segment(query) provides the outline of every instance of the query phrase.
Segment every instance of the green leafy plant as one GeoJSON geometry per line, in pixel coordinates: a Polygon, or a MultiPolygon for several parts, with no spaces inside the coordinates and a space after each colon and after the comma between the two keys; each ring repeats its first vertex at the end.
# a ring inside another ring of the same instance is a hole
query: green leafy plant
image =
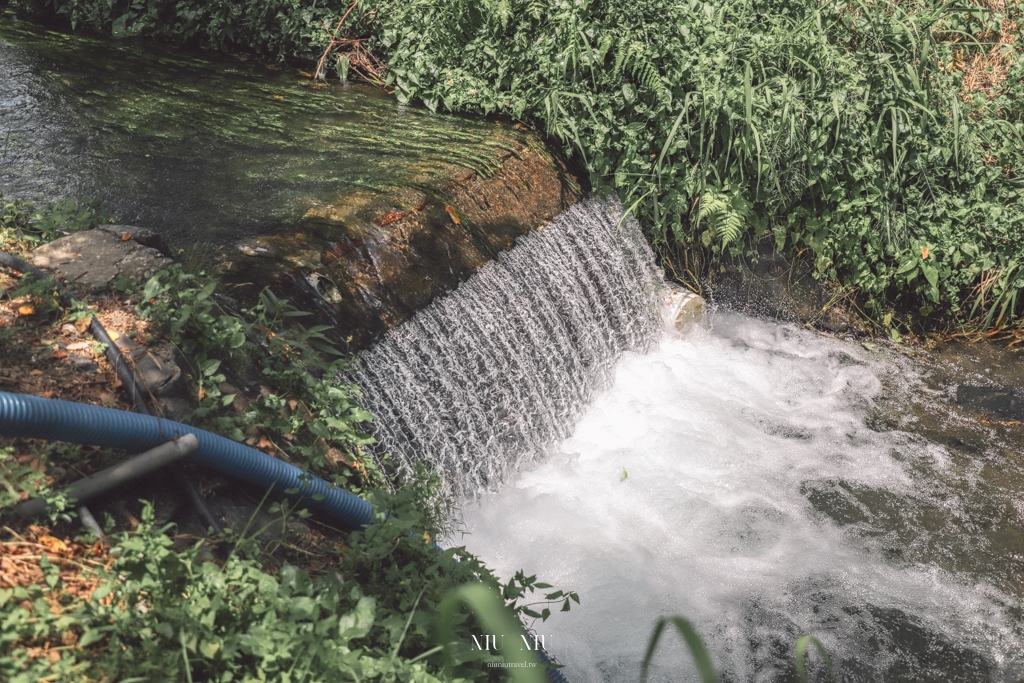
{"type": "Polygon", "coordinates": [[[17,288],[10,293],[11,298],[28,297],[34,302],[37,313],[48,318],[63,312],[60,294],[52,280],[37,279],[33,273],[27,273],[20,278],[17,288]]]}
{"type": "Polygon", "coordinates": [[[50,489],[46,484],[44,474],[33,469],[30,464],[19,462],[15,457],[13,447],[2,447],[0,451],[0,503],[0,509],[8,509],[25,497],[38,497],[47,493],[50,489]]]}
{"type": "Polygon", "coordinates": [[[187,363],[200,402],[192,417],[202,426],[241,441],[256,428],[278,450],[298,464],[309,467],[350,488],[382,483],[373,460],[363,457],[361,447],[374,441],[359,428],[373,417],[358,405],[359,388],[335,380],[353,361],[330,343],[325,326],[303,326],[292,323],[308,315],[265,289],[253,307],[235,312],[226,310],[216,295],[217,281],[187,273],[176,264],[154,276],[145,287],[138,313],[161,323],[187,363]],[[247,397],[223,391],[229,378],[242,386],[247,378],[254,378],[260,388],[247,397]]]}
{"type": "Polygon", "coordinates": [[[30,498],[43,498],[47,504],[47,515],[50,523],[66,522],[71,520],[71,503],[62,492],[53,490],[47,482],[45,471],[48,454],[45,450],[35,453],[29,458],[16,456],[14,447],[0,447],[0,505],[0,519],[10,522],[13,515],[13,507],[23,500],[30,498]]]}
{"type": "Polygon", "coordinates": [[[25,251],[40,244],[52,241],[61,235],[95,227],[100,220],[101,206],[97,200],[91,200],[80,203],[73,198],[64,199],[43,209],[38,209],[32,204],[22,200],[6,200],[0,193],[0,249],[19,252],[25,251]]]}
{"type": "Polygon", "coordinates": [[[363,681],[439,681],[446,664],[454,681],[485,681],[501,679],[502,668],[486,668],[485,663],[503,661],[502,655],[470,646],[477,624],[465,614],[446,620],[445,627],[456,644],[446,649],[435,645],[438,608],[452,591],[465,586],[485,586],[511,620],[522,611],[504,606],[501,583],[463,547],[440,552],[431,541],[440,531],[416,497],[437,487],[437,481],[425,477],[403,492],[374,495],[380,508],[375,523],[351,536],[349,547],[337,547],[334,563],[322,564],[317,574],[287,563],[272,573],[266,569],[251,521],[236,538],[235,548],[223,561],[215,561],[205,541],[183,551],[173,548],[172,527],[155,528],[152,505],[144,505],[138,530],[115,537],[110,567],[95,570],[100,582],[87,598],[72,598],[59,571],[42,556],[42,582],[0,590],[0,677],[18,683],[72,675],[78,680],[267,680],[292,681],[333,679],[342,676],[363,681]]]}

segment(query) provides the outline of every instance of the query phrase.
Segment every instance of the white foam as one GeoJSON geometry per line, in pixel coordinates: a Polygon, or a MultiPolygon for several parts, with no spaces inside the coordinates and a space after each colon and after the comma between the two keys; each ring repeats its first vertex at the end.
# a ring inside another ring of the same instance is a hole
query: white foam
{"type": "MultiPolygon", "coordinates": [[[[1019,632],[1006,613],[1020,602],[970,577],[953,576],[929,564],[890,563],[869,540],[846,531],[811,505],[805,487],[810,482],[850,482],[898,496],[913,495],[919,479],[892,451],[909,448],[906,434],[869,430],[865,418],[884,388],[882,378],[899,370],[856,345],[824,338],[791,326],[760,321],[734,314],[717,314],[713,330],[697,330],[685,338],[666,338],[648,355],[628,354],[617,364],[612,388],[598,396],[568,439],[554,453],[494,493],[464,504],[464,520],[469,536],[458,539],[506,578],[521,567],[545,581],[580,592],[583,604],[536,626],[573,681],[635,681],[653,623],[662,615],[682,615],[693,621],[708,642],[715,663],[735,680],[774,680],[785,673],[795,639],[806,632],[819,637],[837,658],[862,671],[848,680],[868,680],[893,673],[901,658],[929,655],[903,651],[898,629],[916,629],[977,652],[994,668],[1020,655],[1019,632]]],[[[675,635],[663,643],[654,680],[693,680],[694,672],[675,635]]],[[[943,446],[910,445],[941,470],[947,458],[943,446]]]]}

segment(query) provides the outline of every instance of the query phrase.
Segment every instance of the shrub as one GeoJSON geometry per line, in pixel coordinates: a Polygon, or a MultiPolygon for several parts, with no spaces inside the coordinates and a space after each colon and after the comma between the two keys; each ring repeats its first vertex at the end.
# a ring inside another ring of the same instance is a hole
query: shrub
{"type": "MultiPolygon", "coordinates": [[[[227,560],[215,562],[204,542],[182,551],[172,548],[171,527],[154,528],[152,506],[144,507],[140,528],[117,537],[106,566],[82,556],[81,547],[47,535],[13,546],[39,546],[50,553],[12,560],[11,586],[0,590],[0,677],[15,683],[43,680],[290,681],[315,680],[397,681],[431,683],[441,680],[442,648],[436,646],[436,607],[448,593],[463,585],[483,585],[496,597],[503,590],[496,578],[463,548],[440,552],[428,541],[437,530],[406,494],[377,497],[381,512],[374,525],[353,535],[350,548],[339,547],[334,567],[317,576],[290,564],[271,574],[263,567],[257,544],[243,537],[227,560]],[[389,581],[368,580],[360,567],[375,565],[389,581]],[[74,564],[83,567],[79,572],[67,571],[74,564]]],[[[466,614],[452,618],[454,681],[488,681],[502,672],[481,664],[501,660],[496,654],[466,647],[476,623],[466,614]]]]}

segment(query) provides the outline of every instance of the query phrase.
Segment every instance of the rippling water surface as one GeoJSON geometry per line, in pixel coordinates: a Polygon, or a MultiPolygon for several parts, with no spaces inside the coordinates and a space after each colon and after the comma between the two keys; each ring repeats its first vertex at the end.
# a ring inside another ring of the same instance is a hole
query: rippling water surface
{"type": "Polygon", "coordinates": [[[122,221],[154,228],[175,245],[291,230],[309,208],[364,204],[408,187],[430,192],[451,179],[452,165],[487,170],[525,135],[505,123],[433,114],[423,109],[401,105],[381,89],[358,85],[317,84],[296,68],[259,63],[255,58],[192,52],[140,39],[116,41],[81,33],[65,34],[0,13],[0,193],[44,204],[65,196],[99,198],[122,221]]]}

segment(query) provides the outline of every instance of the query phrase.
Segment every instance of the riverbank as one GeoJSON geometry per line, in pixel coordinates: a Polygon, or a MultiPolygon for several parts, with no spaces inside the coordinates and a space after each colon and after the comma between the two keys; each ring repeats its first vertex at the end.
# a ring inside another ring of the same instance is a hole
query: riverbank
{"type": "MultiPolygon", "coordinates": [[[[392,675],[433,683],[444,662],[434,643],[435,616],[442,600],[460,585],[482,582],[520,614],[518,599],[536,591],[536,577],[518,576],[503,584],[462,547],[439,551],[432,541],[445,535],[451,521],[437,505],[436,481],[424,472],[407,479],[396,494],[360,447],[368,441],[357,425],[366,418],[346,386],[311,377],[315,370],[332,377],[347,360],[314,331],[282,324],[299,311],[268,294],[237,317],[221,307],[216,281],[172,265],[149,278],[123,278],[83,293],[89,308],[67,307],[48,286],[0,266],[0,329],[4,350],[0,389],[126,410],[133,408],[98,344],[88,338],[81,321],[97,314],[117,344],[129,339],[150,350],[170,349],[170,361],[182,364],[174,378],[186,401],[185,420],[244,442],[363,495],[376,506],[375,523],[368,531],[338,530],[285,501],[268,499],[267,493],[192,467],[179,480],[162,471],[88,505],[102,532],[77,529],[85,513],[75,514],[59,489],[135,453],[23,439],[0,439],[0,517],[5,533],[0,545],[0,619],[4,624],[0,668],[6,681],[31,682],[56,676],[86,681],[157,675],[175,680],[241,675],[284,676],[301,652],[309,672],[347,670],[369,679],[392,675]],[[46,516],[35,520],[20,518],[12,506],[30,496],[48,500],[46,516]]],[[[33,247],[46,240],[37,228],[52,211],[36,212],[24,204],[7,203],[0,247],[31,259],[33,247]]],[[[499,671],[485,665],[502,659],[470,648],[464,625],[455,626],[464,643],[449,650],[456,664],[456,680],[492,681],[499,671]]],[[[106,239],[110,231],[62,219],[47,236],[82,227],[36,252],[60,253],[59,245],[92,236],[106,239]]],[[[125,225],[119,241],[129,250],[134,228],[125,225]]],[[[167,409],[167,396],[160,393],[155,409],[167,409]]],[[[63,272],[74,271],[75,262],[60,262],[63,272]]],[[[132,351],[133,364],[142,367],[142,357],[132,351]]],[[[81,255],[95,261],[95,249],[81,255]]]]}
{"type": "Polygon", "coordinates": [[[301,6],[259,0],[245,13],[227,3],[184,4],[172,21],[159,1],[143,3],[58,2],[57,14],[119,36],[155,37],[250,49],[277,57],[310,58],[333,46],[325,73],[336,79],[359,50],[372,50],[388,68],[386,81],[401,101],[419,102],[431,109],[502,115],[532,121],[585,165],[595,188],[615,189],[678,276],[697,286],[735,258],[755,258],[765,245],[789,258],[802,253],[818,279],[837,283],[878,327],[895,336],[968,326],[986,330],[1013,326],[1024,307],[1017,294],[1024,285],[1019,247],[1024,215],[1020,202],[1023,62],[1015,56],[1021,4],[1001,1],[957,9],[929,0],[907,6],[893,1],[867,11],[853,4],[780,0],[763,9],[742,1],[684,7],[655,0],[628,7],[499,0],[476,10],[457,5],[438,12],[433,4],[370,2],[301,6]]]}

